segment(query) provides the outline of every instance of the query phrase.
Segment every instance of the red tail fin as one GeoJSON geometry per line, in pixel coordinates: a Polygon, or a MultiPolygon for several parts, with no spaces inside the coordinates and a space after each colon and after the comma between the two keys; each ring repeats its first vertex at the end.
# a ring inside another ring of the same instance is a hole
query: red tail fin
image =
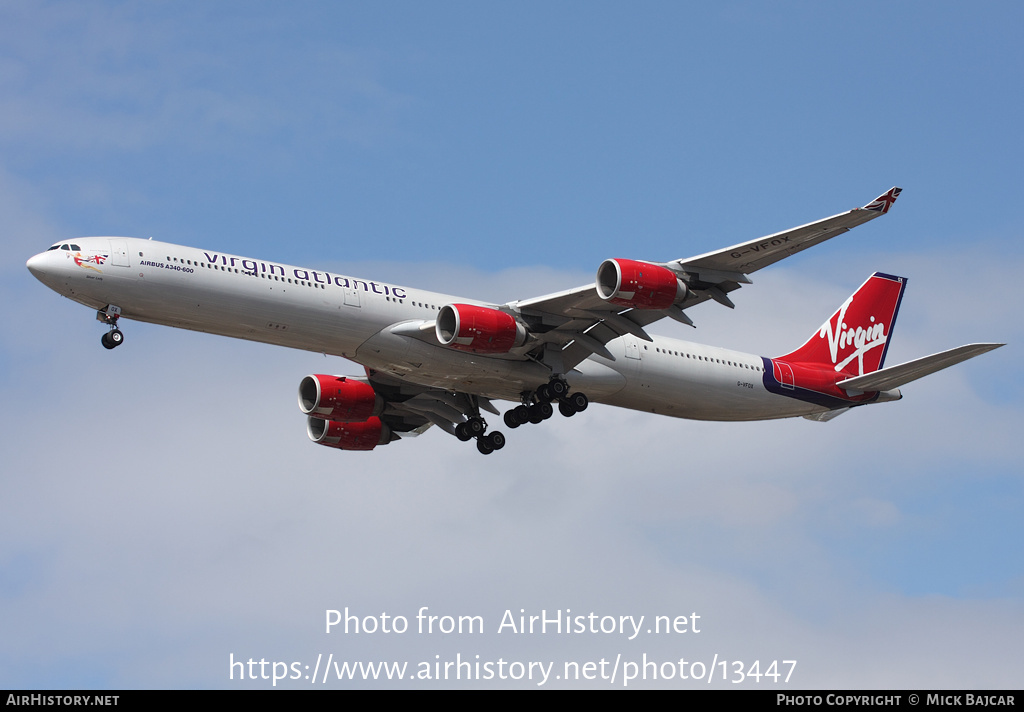
{"type": "Polygon", "coordinates": [[[903,278],[876,272],[837,310],[805,344],[795,351],[778,359],[795,364],[830,366],[837,372],[859,375],[873,372],[882,367],[907,280],[903,278]]]}

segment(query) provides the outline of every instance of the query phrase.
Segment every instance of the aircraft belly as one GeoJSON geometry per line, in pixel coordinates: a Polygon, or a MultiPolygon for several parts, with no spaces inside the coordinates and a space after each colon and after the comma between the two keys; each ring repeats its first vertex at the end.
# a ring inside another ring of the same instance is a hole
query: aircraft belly
{"type": "Polygon", "coordinates": [[[791,417],[823,409],[774,395],[764,388],[761,371],[756,370],[762,359],[751,355],[679,341],[661,340],[643,350],[639,368],[631,363],[626,373],[627,385],[620,392],[601,400],[611,405],[676,417],[703,420],[743,421],[791,417]]]}
{"type": "Polygon", "coordinates": [[[659,381],[650,379],[645,383],[634,384],[605,402],[623,407],[682,418],[705,420],[751,420],[769,417],[784,417],[789,414],[776,413],[772,410],[770,402],[771,394],[767,394],[759,385],[754,384],[753,392],[741,386],[737,386],[735,381],[701,382],[680,379],[659,381]]]}
{"type": "Polygon", "coordinates": [[[584,392],[592,400],[604,402],[626,387],[627,379],[623,374],[611,367],[606,360],[588,359],[577,365],[566,377],[571,389],[584,392]]]}

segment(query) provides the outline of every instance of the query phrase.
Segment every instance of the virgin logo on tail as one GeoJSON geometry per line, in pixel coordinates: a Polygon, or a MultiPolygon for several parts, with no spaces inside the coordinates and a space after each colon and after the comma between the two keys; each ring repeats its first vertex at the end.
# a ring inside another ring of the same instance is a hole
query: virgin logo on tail
{"type": "Polygon", "coordinates": [[[875,272],[822,326],[816,334],[797,350],[779,359],[783,361],[821,366],[830,366],[837,372],[844,372],[856,359],[856,376],[877,371],[882,366],[889,337],[896,318],[907,279],[875,272]]]}
{"type": "Polygon", "coordinates": [[[835,327],[832,320],[827,321],[819,331],[819,336],[827,341],[832,362],[836,371],[842,371],[854,358],[858,358],[859,375],[864,374],[864,355],[870,350],[884,345],[887,340],[884,323],[875,320],[874,316],[869,317],[870,324],[866,327],[859,325],[855,328],[849,327],[845,320],[847,310],[853,303],[854,297],[849,297],[835,316],[835,327]],[[838,361],[840,351],[852,345],[856,349],[842,360],[838,361]]]}

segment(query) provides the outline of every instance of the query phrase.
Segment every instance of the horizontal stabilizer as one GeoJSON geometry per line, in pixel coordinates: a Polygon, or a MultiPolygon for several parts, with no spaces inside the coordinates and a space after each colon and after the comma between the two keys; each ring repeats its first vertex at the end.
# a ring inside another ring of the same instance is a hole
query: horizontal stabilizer
{"type": "Polygon", "coordinates": [[[818,422],[827,422],[850,410],[849,406],[818,413],[807,414],[803,416],[806,419],[818,422]]]}
{"type": "Polygon", "coordinates": [[[898,365],[836,383],[839,388],[849,391],[871,392],[891,390],[915,380],[992,350],[1005,344],[996,343],[980,343],[965,345],[898,365]]]}

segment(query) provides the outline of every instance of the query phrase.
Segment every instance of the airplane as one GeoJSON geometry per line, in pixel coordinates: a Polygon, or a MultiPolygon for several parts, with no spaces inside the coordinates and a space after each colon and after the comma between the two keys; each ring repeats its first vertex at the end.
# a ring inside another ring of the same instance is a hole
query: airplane
{"type": "Polygon", "coordinates": [[[751,283],[749,274],[887,213],[902,190],[896,186],[866,205],[822,220],[704,254],[665,262],[609,258],[598,267],[595,283],[540,297],[494,304],[339,274],[131,237],[85,237],[58,243],[27,261],[28,270],[49,288],[92,309],[107,328],[100,341],[107,350],[122,345],[121,317],[339,356],[363,366],[364,376],[310,374],[301,380],[297,397],[312,441],[341,450],[365,450],[421,434],[433,425],[489,454],[505,446],[504,433],[490,429],[482,411],[502,416],[494,401],[517,402],[501,418],[509,429],[550,419],[556,406],[566,418],[585,410],[591,401],[680,418],[725,421],[747,421],[801,416],[825,422],[855,407],[901,399],[899,386],[1004,345],[977,342],[887,368],[883,365],[908,279],[879,272],[870,276],[800,348],[776,358],[763,357],[647,333],[646,326],[666,317],[693,327],[686,310],[709,300],[734,309],[729,293],[751,283]]]}

